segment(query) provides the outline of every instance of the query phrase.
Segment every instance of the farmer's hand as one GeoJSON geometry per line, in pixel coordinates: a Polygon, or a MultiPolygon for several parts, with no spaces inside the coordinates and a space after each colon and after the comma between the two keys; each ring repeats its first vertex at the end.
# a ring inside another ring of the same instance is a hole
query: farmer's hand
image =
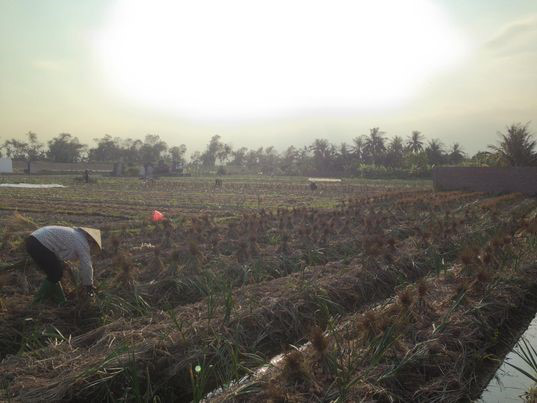
{"type": "Polygon", "coordinates": [[[95,295],[96,288],[92,285],[86,285],[88,286],[83,286],[82,292],[83,290],[83,295],[89,297],[94,297],[95,295]]]}

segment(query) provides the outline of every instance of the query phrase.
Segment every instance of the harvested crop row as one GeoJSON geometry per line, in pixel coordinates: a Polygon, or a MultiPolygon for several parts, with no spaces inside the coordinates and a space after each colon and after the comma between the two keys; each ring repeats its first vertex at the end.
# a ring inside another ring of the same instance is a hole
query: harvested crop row
{"type": "MultiPolygon", "coordinates": [[[[211,298],[247,282],[258,282],[281,276],[301,269],[310,257],[292,256],[284,251],[278,252],[279,246],[265,245],[256,258],[239,265],[234,258],[216,254],[212,257],[214,264],[207,260],[203,265],[203,270],[179,274],[173,259],[169,260],[171,252],[164,249],[159,257],[151,251],[137,251],[129,255],[130,262],[120,255],[113,258],[103,259],[98,263],[100,269],[96,274],[105,290],[100,293],[100,307],[89,315],[89,311],[81,312],[79,306],[68,306],[58,310],[55,325],[62,333],[75,336],[102,322],[123,315],[145,315],[157,307],[169,308],[180,304],[196,302],[208,294],[211,298]],[[133,284],[133,267],[145,267],[137,277],[137,285],[133,284]],[[116,278],[117,288],[110,280],[116,278]],[[114,270],[114,266],[120,268],[119,273],[114,270]],[[154,267],[157,262],[161,267],[154,267]]],[[[19,269],[2,274],[2,293],[10,297],[1,316],[4,323],[0,355],[29,349],[25,340],[32,339],[31,345],[37,347],[46,341],[51,316],[38,315],[30,306],[30,289],[40,276],[33,270],[23,270],[19,269]]],[[[364,239],[364,232],[360,229],[352,235],[349,231],[338,237],[337,233],[329,235],[332,239],[323,247],[312,245],[308,247],[320,248],[315,257],[325,263],[341,259],[344,255],[346,260],[369,253],[369,241],[364,239]]],[[[350,216],[352,227],[361,228],[362,215],[366,213],[368,224],[372,217],[382,223],[382,234],[388,236],[393,226],[411,225],[415,219],[415,214],[399,210],[397,222],[389,223],[389,216],[381,221],[379,213],[373,216],[366,211],[379,208],[379,204],[389,203],[391,199],[387,194],[360,202],[360,199],[349,202],[346,213],[338,217],[350,216]],[[363,202],[369,207],[364,211],[362,206],[356,212],[348,206],[360,206],[363,202]]],[[[267,228],[277,228],[279,220],[286,219],[297,223],[304,219],[302,210],[281,210],[267,222],[267,228]]],[[[140,244],[140,237],[132,234],[128,227],[123,227],[108,243],[108,254],[117,255],[116,239],[128,240],[129,244],[140,244]]],[[[169,228],[157,226],[146,231],[143,240],[158,245],[169,228]]],[[[238,223],[237,227],[249,227],[255,217],[249,216],[238,223]]],[[[318,218],[331,219],[331,213],[312,210],[318,218]]],[[[290,243],[287,248],[304,253],[304,246],[290,243]]],[[[190,252],[191,262],[181,261],[182,265],[196,263],[196,254],[190,252]]],[[[216,228],[211,220],[205,222],[214,236],[216,228]]],[[[192,221],[190,229],[184,229],[183,235],[202,223],[192,221]]],[[[454,201],[454,194],[447,194],[442,198],[454,201]]],[[[386,253],[387,257],[394,253],[395,244],[386,253]]],[[[378,233],[378,229],[368,228],[369,233],[378,233]]],[[[261,225],[261,232],[257,232],[262,238],[265,228],[261,225]]],[[[413,234],[408,232],[398,242],[413,234]]],[[[188,253],[181,258],[188,260],[188,253]]],[[[209,248],[203,242],[200,247],[209,248]]]]}
{"type": "MultiPolygon", "coordinates": [[[[343,211],[324,211],[299,209],[289,210],[279,210],[277,216],[264,214],[247,216],[237,223],[231,223],[228,227],[216,226],[211,218],[207,217],[192,221],[191,226],[179,232],[173,228],[164,228],[156,232],[162,239],[144,239],[156,244],[154,258],[140,262],[112,247],[112,254],[118,255],[114,265],[119,268],[119,289],[111,285],[113,290],[125,299],[134,292],[153,306],[162,307],[174,306],[198,300],[205,295],[222,292],[225,288],[234,288],[245,284],[269,280],[300,270],[306,265],[326,263],[343,259],[347,260],[372,253],[385,253],[387,259],[395,253],[396,244],[408,237],[417,234],[413,231],[402,231],[398,229],[415,225],[417,212],[400,209],[396,218],[389,210],[381,211],[374,202],[365,209],[358,203],[349,203],[343,211]],[[277,237],[279,242],[271,245],[266,242],[271,237],[277,237]],[[174,245],[178,243],[185,246],[163,248],[159,245],[174,245]]],[[[443,208],[468,198],[467,194],[448,195],[443,208]]],[[[426,213],[421,220],[425,225],[432,220],[426,213]]],[[[463,221],[462,216],[458,226],[460,231],[470,220],[463,221]]],[[[126,236],[121,236],[111,240],[112,246],[126,236]]],[[[453,214],[449,218],[453,221],[457,215],[453,214]]]]}
{"type": "Polygon", "coordinates": [[[394,287],[402,282],[418,278],[432,268],[426,263],[413,265],[412,260],[420,261],[418,249],[416,254],[387,269],[366,270],[361,267],[326,267],[256,285],[245,287],[220,300],[207,300],[195,305],[183,307],[175,312],[175,321],[163,320],[162,315],[154,315],[155,324],[148,319],[138,319],[129,323],[119,321],[69,341],[64,341],[45,349],[35,351],[32,356],[7,359],[0,368],[11,381],[7,393],[24,400],[69,398],[98,399],[109,393],[125,394],[129,368],[135,368],[142,384],[153,382],[151,390],[145,392],[172,398],[184,398],[193,394],[198,386],[192,384],[189,371],[197,363],[208,369],[213,364],[214,372],[205,381],[204,388],[221,384],[240,375],[246,367],[255,366],[255,362],[242,362],[239,367],[230,366],[236,356],[244,358],[257,351],[268,355],[279,349],[280,343],[300,342],[305,330],[315,323],[322,323],[330,313],[351,311],[364,304],[391,295],[394,287]]]}
{"type": "Polygon", "coordinates": [[[514,313],[536,304],[535,294],[537,290],[537,264],[520,267],[518,259],[535,262],[536,254],[532,246],[536,243],[537,231],[531,226],[523,225],[523,231],[517,231],[517,240],[510,253],[510,259],[500,266],[479,265],[477,261],[455,266],[441,275],[430,277],[399,292],[397,298],[391,298],[374,308],[347,318],[324,334],[317,328],[310,336],[310,342],[302,348],[285,354],[274,366],[265,368],[250,379],[212,396],[208,401],[282,401],[299,402],[340,400],[345,401],[377,401],[450,402],[469,401],[475,398],[488,374],[482,371],[483,361],[498,342],[498,333],[514,313]]]}
{"type": "MultiPolygon", "coordinates": [[[[205,273],[197,278],[195,273],[190,274],[187,281],[176,282],[171,275],[155,281],[148,271],[149,278],[134,288],[124,287],[126,278],[122,278],[121,287],[114,292],[114,288],[105,287],[107,291],[101,293],[100,308],[96,310],[84,322],[79,319],[89,312],[80,312],[80,307],[74,306],[65,307],[57,312],[58,317],[54,324],[62,333],[75,336],[80,334],[103,321],[111,320],[120,315],[146,315],[155,307],[147,305],[148,300],[153,305],[169,308],[171,300],[175,306],[179,303],[191,303],[208,294],[210,298],[215,298],[225,292],[228,293],[233,285],[223,279],[219,282],[215,276],[218,272],[227,277],[231,273],[227,270],[217,271],[203,269],[205,273]],[[157,296],[155,302],[148,297],[151,291],[157,296]],[[170,297],[170,292],[176,293],[170,297]]],[[[34,270],[24,271],[16,270],[11,273],[9,279],[3,274],[2,293],[13,297],[6,301],[5,309],[1,316],[6,325],[2,334],[2,355],[20,350],[26,339],[31,338],[36,347],[47,340],[44,335],[48,334],[48,321],[42,315],[38,315],[28,307],[30,298],[19,294],[22,289],[28,293],[28,283],[35,283],[38,276],[34,270]]],[[[395,251],[395,244],[382,253],[382,242],[379,249],[371,249],[374,245],[360,233],[356,233],[357,245],[354,240],[347,245],[349,236],[345,235],[339,243],[331,242],[329,247],[323,247],[323,259],[326,263],[331,259],[338,260],[341,256],[328,251],[340,249],[353,252],[345,258],[370,254],[381,256],[384,252],[384,259],[390,259],[395,251]]],[[[426,238],[431,235],[416,229],[420,232],[406,231],[401,236],[394,234],[398,244],[404,249],[403,240],[408,237],[421,236],[422,240],[418,247],[422,249],[423,256],[429,256],[431,247],[426,238]]],[[[399,214],[397,228],[411,224],[413,217],[399,214]]],[[[140,251],[133,254],[132,258],[150,260],[153,253],[140,251]]],[[[99,271],[99,278],[103,281],[112,273],[108,271],[99,271]]],[[[470,220],[463,226],[459,225],[459,231],[469,231],[470,220]]],[[[265,257],[258,257],[268,264],[271,260],[271,252],[265,257]]],[[[225,261],[224,257],[219,257],[217,269],[222,269],[222,265],[225,261]]],[[[389,225],[383,232],[384,236],[392,237],[389,225]]],[[[452,234],[450,233],[435,242],[446,242],[452,234]]],[[[100,261],[103,266],[113,264],[111,259],[100,261]]],[[[442,231],[429,230],[429,234],[441,235],[442,231]]],[[[483,220],[484,216],[472,216],[472,220],[483,220]]],[[[446,194],[443,199],[452,200],[454,195],[446,194]]],[[[288,274],[284,271],[278,275],[272,274],[272,278],[288,274]]],[[[456,214],[451,214],[448,218],[456,221],[456,214]]],[[[280,267],[283,262],[275,261],[276,267],[280,267]]],[[[260,278],[268,280],[267,273],[260,278]]],[[[291,212],[281,211],[282,216],[291,212]]],[[[229,268],[238,265],[231,262],[229,268]]],[[[245,283],[243,278],[237,285],[245,283]]]]}
{"type": "MultiPolygon", "coordinates": [[[[240,273],[248,273],[248,265],[241,265],[231,262],[226,263],[226,257],[217,255],[214,268],[204,269],[202,273],[190,273],[185,280],[173,280],[177,277],[173,273],[173,262],[169,262],[168,275],[163,277],[161,272],[155,282],[155,271],[145,269],[138,278],[139,284],[135,287],[124,287],[125,282],[131,284],[132,277],[120,270],[119,274],[112,269],[98,271],[98,277],[102,283],[111,276],[117,276],[119,288],[115,288],[111,283],[101,295],[100,308],[93,313],[102,317],[90,317],[85,324],[75,319],[83,315],[76,306],[63,308],[57,315],[66,316],[66,321],[57,320],[56,325],[62,333],[76,335],[88,329],[88,325],[110,320],[121,315],[145,315],[156,307],[167,308],[184,303],[192,303],[207,295],[211,298],[229,291],[232,287],[244,284],[246,278],[240,273]],[[236,272],[230,268],[236,268],[238,276],[234,282],[229,276],[236,272]],[[219,273],[223,276],[219,281],[217,277],[219,273]],[[229,269],[225,269],[224,263],[229,265],[229,269]],[[152,306],[148,305],[148,300],[152,306]]],[[[19,294],[15,300],[12,296],[2,317],[5,324],[3,336],[5,347],[1,349],[2,355],[19,350],[18,345],[27,337],[26,333],[32,333],[34,328],[40,330],[40,317],[26,307],[30,299],[19,294]],[[26,318],[33,318],[33,322],[26,322],[26,318]]],[[[341,259],[342,254],[333,253],[343,249],[347,259],[369,253],[377,254],[383,252],[386,259],[393,255],[395,243],[388,251],[382,252],[384,241],[375,250],[371,249],[371,240],[363,239],[363,234],[359,232],[353,236],[363,240],[356,243],[346,239],[354,237],[346,233],[340,242],[330,242],[330,246],[322,248],[324,262],[341,259]]],[[[279,259],[273,260],[279,255],[275,250],[267,252],[263,247],[263,255],[253,261],[257,268],[258,281],[286,275],[291,269],[289,256],[283,256],[279,259]],[[274,268],[281,267],[285,269],[270,274],[268,271],[263,274],[259,270],[269,270],[270,262],[274,263],[274,268]],[[262,260],[263,266],[258,265],[262,260]]],[[[28,283],[35,284],[37,275],[33,270],[21,272],[18,270],[9,277],[2,280],[2,293],[13,296],[17,289],[29,291],[28,283]]],[[[131,256],[133,260],[145,259],[149,263],[153,252],[137,252],[131,256]]],[[[410,225],[415,217],[405,217],[400,214],[397,224],[400,228],[406,220],[410,225]]],[[[100,266],[105,267],[119,263],[109,259],[101,262],[100,266]]],[[[409,231],[396,241],[401,242],[406,237],[417,234],[409,231]]],[[[444,194],[443,200],[453,200],[454,194],[444,194]]],[[[281,215],[291,217],[290,212],[284,210],[281,215]]],[[[465,231],[469,227],[459,225],[459,231],[465,231]]],[[[125,232],[122,236],[132,241],[132,237],[125,232]]],[[[390,226],[382,233],[389,237],[390,226]]],[[[295,270],[299,270],[302,266],[294,262],[295,270]]],[[[291,245],[292,249],[301,250],[300,245],[295,246],[291,245]]],[[[427,243],[425,238],[420,247],[426,247],[427,243]]],[[[376,207],[376,204],[369,204],[370,208],[376,207]]],[[[273,218],[272,227],[277,219],[273,218]]],[[[459,195],[466,199],[468,195],[459,195]]],[[[427,233],[420,233],[424,238],[427,233]]],[[[160,258],[155,255],[155,260],[160,258]]]]}
{"type": "MultiPolygon", "coordinates": [[[[59,198],[56,190],[51,192],[45,189],[40,193],[41,197],[35,197],[32,191],[13,189],[5,192],[0,199],[5,210],[17,208],[21,211],[35,211],[36,205],[44,206],[46,211],[55,214],[54,210],[48,207],[62,205],[68,210],[83,212],[97,211],[104,208],[110,216],[115,212],[120,211],[126,216],[133,216],[149,209],[185,209],[189,211],[213,209],[215,210],[241,208],[245,206],[254,207],[267,207],[272,208],[280,205],[282,193],[294,200],[302,202],[305,196],[312,195],[305,184],[266,183],[262,181],[256,184],[230,181],[226,183],[226,192],[216,191],[213,182],[188,182],[163,180],[155,181],[149,189],[143,186],[139,180],[115,181],[113,187],[106,183],[93,186],[91,193],[81,192],[78,186],[61,189],[59,198]]],[[[399,193],[391,188],[375,187],[352,184],[344,185],[327,185],[331,191],[316,193],[315,199],[335,200],[336,198],[357,195],[371,195],[386,193],[399,193]]],[[[309,202],[316,202],[311,196],[309,202]]]]}

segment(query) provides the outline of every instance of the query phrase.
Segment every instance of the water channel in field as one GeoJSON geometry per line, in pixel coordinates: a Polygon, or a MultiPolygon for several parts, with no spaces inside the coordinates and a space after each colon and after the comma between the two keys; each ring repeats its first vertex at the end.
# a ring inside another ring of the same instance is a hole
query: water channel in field
{"type": "MultiPolygon", "coordinates": [[[[480,399],[476,400],[477,403],[505,403],[520,402],[524,400],[524,394],[532,387],[534,383],[530,378],[505,363],[507,362],[520,368],[537,377],[534,370],[519,356],[514,352],[519,348],[516,345],[515,348],[509,353],[483,393],[480,399]]],[[[523,334],[519,341],[525,339],[527,343],[537,350],[537,315],[532,321],[527,329],[523,334]]]]}
{"type": "Polygon", "coordinates": [[[66,186],[58,184],[42,184],[20,183],[3,183],[5,184],[0,184],[0,187],[21,188],[32,188],[36,189],[41,188],[62,188],[66,187],[66,186]]]}

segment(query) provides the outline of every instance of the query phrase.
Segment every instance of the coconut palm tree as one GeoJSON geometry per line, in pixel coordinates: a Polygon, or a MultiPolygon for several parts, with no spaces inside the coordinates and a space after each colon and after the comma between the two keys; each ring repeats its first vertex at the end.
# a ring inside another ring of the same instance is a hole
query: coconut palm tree
{"type": "Polygon", "coordinates": [[[403,161],[404,153],[403,139],[399,136],[394,136],[390,142],[387,149],[386,158],[385,162],[388,167],[395,168],[401,167],[403,161]]]}
{"type": "Polygon", "coordinates": [[[425,150],[429,164],[433,165],[437,165],[443,163],[445,158],[443,149],[443,145],[438,139],[430,140],[425,150]]]}
{"type": "Polygon", "coordinates": [[[388,146],[388,149],[392,151],[395,151],[399,153],[402,153],[404,149],[402,137],[398,136],[394,136],[391,140],[388,146]]]}
{"type": "Polygon", "coordinates": [[[412,131],[411,135],[408,137],[406,145],[407,149],[412,153],[417,153],[423,150],[423,140],[424,138],[420,131],[412,131]]]}
{"type": "Polygon", "coordinates": [[[330,171],[336,151],[334,145],[330,144],[329,140],[323,139],[316,139],[310,148],[313,154],[313,163],[316,169],[316,173],[319,174],[327,173],[330,171]]]}
{"type": "Polygon", "coordinates": [[[354,158],[358,163],[359,163],[363,162],[364,140],[363,136],[358,136],[353,139],[352,154],[353,152],[354,158]]]}
{"type": "Polygon", "coordinates": [[[335,164],[336,170],[345,173],[349,173],[352,171],[353,159],[351,148],[347,143],[341,143],[338,148],[335,160],[335,164]]]}
{"type": "Polygon", "coordinates": [[[384,156],[386,150],[384,132],[380,131],[378,127],[370,129],[370,135],[365,137],[363,150],[366,155],[371,158],[372,162],[376,165],[380,164],[384,156]]]}
{"type": "Polygon", "coordinates": [[[534,150],[536,143],[528,128],[529,124],[514,123],[507,127],[507,131],[506,134],[499,132],[500,140],[498,146],[490,145],[489,146],[496,154],[496,158],[501,164],[511,166],[532,166],[537,165],[537,155],[534,150]]]}
{"type": "Polygon", "coordinates": [[[449,159],[450,163],[454,164],[458,164],[463,161],[465,157],[465,153],[459,143],[454,143],[449,153],[449,159]]]}

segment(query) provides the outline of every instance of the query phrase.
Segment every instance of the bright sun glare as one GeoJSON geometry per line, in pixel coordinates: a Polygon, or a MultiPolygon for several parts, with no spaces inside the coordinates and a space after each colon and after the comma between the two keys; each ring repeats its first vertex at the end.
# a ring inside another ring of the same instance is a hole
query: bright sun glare
{"type": "Polygon", "coordinates": [[[265,0],[119,0],[110,10],[102,30],[96,35],[95,43],[98,59],[110,84],[124,96],[154,107],[170,109],[191,117],[223,117],[230,118],[259,116],[322,108],[373,108],[397,105],[414,94],[425,80],[453,65],[463,54],[463,42],[444,14],[431,0],[265,0]]]}

